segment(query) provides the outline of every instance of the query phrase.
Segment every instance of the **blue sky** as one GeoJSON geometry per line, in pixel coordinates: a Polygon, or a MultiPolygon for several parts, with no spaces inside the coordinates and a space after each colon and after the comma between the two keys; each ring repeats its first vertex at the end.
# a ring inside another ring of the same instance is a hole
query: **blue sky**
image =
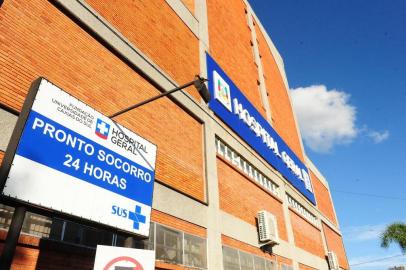
{"type": "Polygon", "coordinates": [[[386,224],[396,221],[406,221],[406,167],[404,154],[406,153],[406,105],[406,1],[400,0],[383,1],[367,0],[348,1],[336,0],[324,1],[320,0],[300,1],[287,0],[279,1],[250,0],[251,4],[282,56],[305,143],[306,152],[329,182],[344,239],[348,257],[353,269],[385,269],[396,264],[406,264],[406,256],[360,265],[354,264],[402,254],[395,244],[388,249],[381,248],[378,236],[386,224]],[[363,195],[350,193],[370,194],[363,195]]]}

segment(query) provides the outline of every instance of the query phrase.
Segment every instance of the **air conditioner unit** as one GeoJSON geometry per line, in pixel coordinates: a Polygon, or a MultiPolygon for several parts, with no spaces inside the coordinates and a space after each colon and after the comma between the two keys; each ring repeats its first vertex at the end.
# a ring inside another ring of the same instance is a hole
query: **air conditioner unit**
{"type": "Polygon", "coordinates": [[[264,210],[257,212],[259,239],[260,241],[262,246],[267,245],[275,245],[279,244],[279,240],[277,222],[276,217],[272,214],[264,210]]]}
{"type": "Polygon", "coordinates": [[[339,270],[339,265],[337,257],[335,253],[331,251],[329,251],[328,254],[328,261],[330,269],[331,270],[339,270]]]}

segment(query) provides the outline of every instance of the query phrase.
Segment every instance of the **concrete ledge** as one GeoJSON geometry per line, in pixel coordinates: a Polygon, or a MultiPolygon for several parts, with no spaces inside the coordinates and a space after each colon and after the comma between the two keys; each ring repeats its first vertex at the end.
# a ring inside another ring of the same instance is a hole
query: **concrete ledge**
{"type": "Polygon", "coordinates": [[[199,37],[199,27],[197,19],[194,16],[184,4],[181,0],[165,0],[166,2],[174,11],[185,24],[193,33],[196,37],[199,37]]]}
{"type": "Polygon", "coordinates": [[[200,226],[207,228],[207,206],[192,199],[186,196],[159,183],[155,182],[154,187],[153,199],[153,203],[152,207],[155,209],[200,226]]]}

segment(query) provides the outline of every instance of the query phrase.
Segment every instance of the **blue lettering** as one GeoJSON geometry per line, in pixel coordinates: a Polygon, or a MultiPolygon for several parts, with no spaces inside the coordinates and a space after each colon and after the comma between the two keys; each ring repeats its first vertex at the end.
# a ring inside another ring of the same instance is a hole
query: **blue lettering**
{"type": "Polygon", "coordinates": [[[112,214],[115,215],[119,216],[120,217],[127,218],[129,215],[129,211],[126,209],[118,207],[120,206],[114,205],[112,207],[112,214]]]}

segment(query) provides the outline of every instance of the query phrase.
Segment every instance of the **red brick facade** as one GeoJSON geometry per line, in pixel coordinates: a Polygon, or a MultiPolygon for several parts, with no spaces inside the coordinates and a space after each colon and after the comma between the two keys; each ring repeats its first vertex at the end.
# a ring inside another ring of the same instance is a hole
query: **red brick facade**
{"type": "MultiPolygon", "coordinates": [[[[326,253],[324,248],[322,232],[325,236],[327,249],[336,252],[342,268],[349,269],[341,237],[323,222],[322,230],[311,224],[299,213],[288,209],[284,185],[291,185],[276,172],[271,180],[278,183],[281,192],[278,196],[268,191],[210,148],[207,140],[217,136],[227,144],[221,133],[233,133],[202,103],[198,92],[192,87],[184,91],[190,94],[193,107],[176,99],[163,98],[119,116],[114,120],[157,145],[156,181],[171,191],[169,195],[190,202],[204,214],[209,216],[212,204],[219,205],[218,216],[223,211],[231,215],[238,221],[253,228],[257,227],[256,213],[260,210],[266,210],[276,216],[281,244],[292,250],[301,249],[307,251],[316,262],[325,262],[326,253]],[[219,195],[218,202],[209,201],[209,185],[214,183],[219,195]],[[213,126],[222,131],[217,134],[206,133],[213,126]],[[214,162],[217,167],[209,169],[214,162]],[[206,117],[200,117],[196,110],[206,117]]],[[[25,0],[4,1],[0,9],[0,107],[19,112],[32,82],[42,76],[105,115],[109,115],[138,102],[161,93],[157,88],[160,83],[119,54],[87,28],[55,1],[25,0]]],[[[254,27],[257,38],[254,42],[248,20],[249,12],[243,0],[220,1],[216,0],[205,0],[207,4],[208,36],[209,53],[262,115],[267,118],[260,92],[258,67],[254,57],[253,44],[258,44],[272,118],[271,124],[282,138],[301,160],[305,159],[284,79],[264,35],[254,20],[254,27]]],[[[196,74],[205,73],[200,68],[204,58],[199,50],[200,43],[198,34],[194,33],[169,4],[177,1],[147,0],[117,0],[111,1],[85,0],[86,4],[98,14],[97,20],[105,21],[121,34],[162,72],[162,77],[174,80],[178,85],[191,81],[196,74]]],[[[93,248],[79,247],[49,239],[21,234],[12,269],[92,269],[95,253],[93,248]]],[[[162,208],[152,209],[151,220],[179,231],[208,240],[214,234],[219,238],[218,230],[213,233],[204,221],[199,225],[194,223],[198,218],[188,220],[181,215],[176,215],[162,208]]],[[[267,259],[291,266],[299,264],[301,270],[316,269],[299,262],[295,254],[267,254],[256,246],[222,235],[219,243],[267,259]]],[[[318,208],[333,224],[337,224],[329,191],[315,175],[311,173],[318,208]]],[[[193,16],[201,4],[193,0],[181,0],[176,4],[183,5],[193,16]]],[[[156,269],[193,269],[185,266],[156,261],[156,269]]],[[[254,154],[252,158],[273,170],[272,166],[254,154]]],[[[6,231],[0,229],[0,249],[3,248],[6,231]]],[[[237,139],[232,142],[248,148],[237,139]]],[[[0,150],[0,165],[5,153],[0,150]]],[[[301,196],[293,195],[297,200],[303,200],[301,196]]],[[[184,212],[185,216],[197,214],[184,212]]],[[[211,259],[219,254],[210,254],[211,259]]],[[[181,208],[185,205],[175,205],[181,208]]]]}
{"type": "Polygon", "coordinates": [[[344,269],[349,269],[349,265],[347,259],[342,237],[329,227],[329,226],[322,222],[324,234],[326,239],[327,245],[329,251],[334,251],[337,256],[339,263],[340,267],[344,269]]]}
{"type": "Polygon", "coordinates": [[[317,206],[322,213],[334,224],[337,225],[337,221],[336,220],[333,206],[328,189],[323,184],[314,173],[310,170],[310,175],[312,182],[315,195],[317,203],[317,206]]]}
{"type": "MultiPolygon", "coordinates": [[[[0,102],[16,110],[20,110],[30,85],[38,76],[43,76],[96,109],[107,115],[159,93],[156,89],[141,76],[109,51],[54,6],[46,1],[15,1],[5,3],[0,10],[1,23],[0,28],[4,42],[0,42],[1,75],[0,80],[0,102]],[[74,47],[69,40],[75,40],[74,47]]],[[[168,99],[162,99],[119,117],[117,121],[158,145],[156,178],[161,181],[201,201],[205,201],[202,125],[181,108],[168,99]],[[138,119],[148,119],[148,125],[143,121],[138,119]],[[176,147],[177,151],[172,151],[176,147]]],[[[192,76],[186,80],[191,81],[192,76]]],[[[174,56],[172,62],[176,61],[174,56]]]]}
{"type": "Polygon", "coordinates": [[[251,225],[256,226],[256,213],[261,210],[266,210],[275,215],[277,219],[278,225],[279,237],[284,240],[287,240],[287,236],[286,227],[283,214],[282,203],[278,200],[271,196],[248,179],[244,175],[237,171],[226,162],[219,158],[217,158],[218,175],[220,199],[220,208],[224,211],[243,220],[251,225]]]}
{"type": "Polygon", "coordinates": [[[210,54],[222,68],[230,77],[236,85],[244,94],[262,115],[265,117],[265,109],[262,103],[259,88],[257,83],[258,79],[258,72],[254,60],[251,34],[246,13],[246,7],[242,0],[219,1],[215,0],[207,0],[208,12],[209,33],[210,45],[210,54]]]}
{"type": "Polygon", "coordinates": [[[325,256],[322,237],[320,229],[319,229],[312,225],[302,217],[297,214],[294,211],[290,210],[290,215],[291,221],[294,237],[295,245],[323,259],[325,256]]]}
{"type": "Polygon", "coordinates": [[[258,24],[253,19],[257,36],[257,41],[263,69],[268,98],[272,115],[272,125],[278,133],[295,153],[302,162],[304,159],[296,125],[291,104],[289,98],[288,93],[284,83],[283,78],[271,50],[267,44],[266,40],[259,28],[258,24]]]}

